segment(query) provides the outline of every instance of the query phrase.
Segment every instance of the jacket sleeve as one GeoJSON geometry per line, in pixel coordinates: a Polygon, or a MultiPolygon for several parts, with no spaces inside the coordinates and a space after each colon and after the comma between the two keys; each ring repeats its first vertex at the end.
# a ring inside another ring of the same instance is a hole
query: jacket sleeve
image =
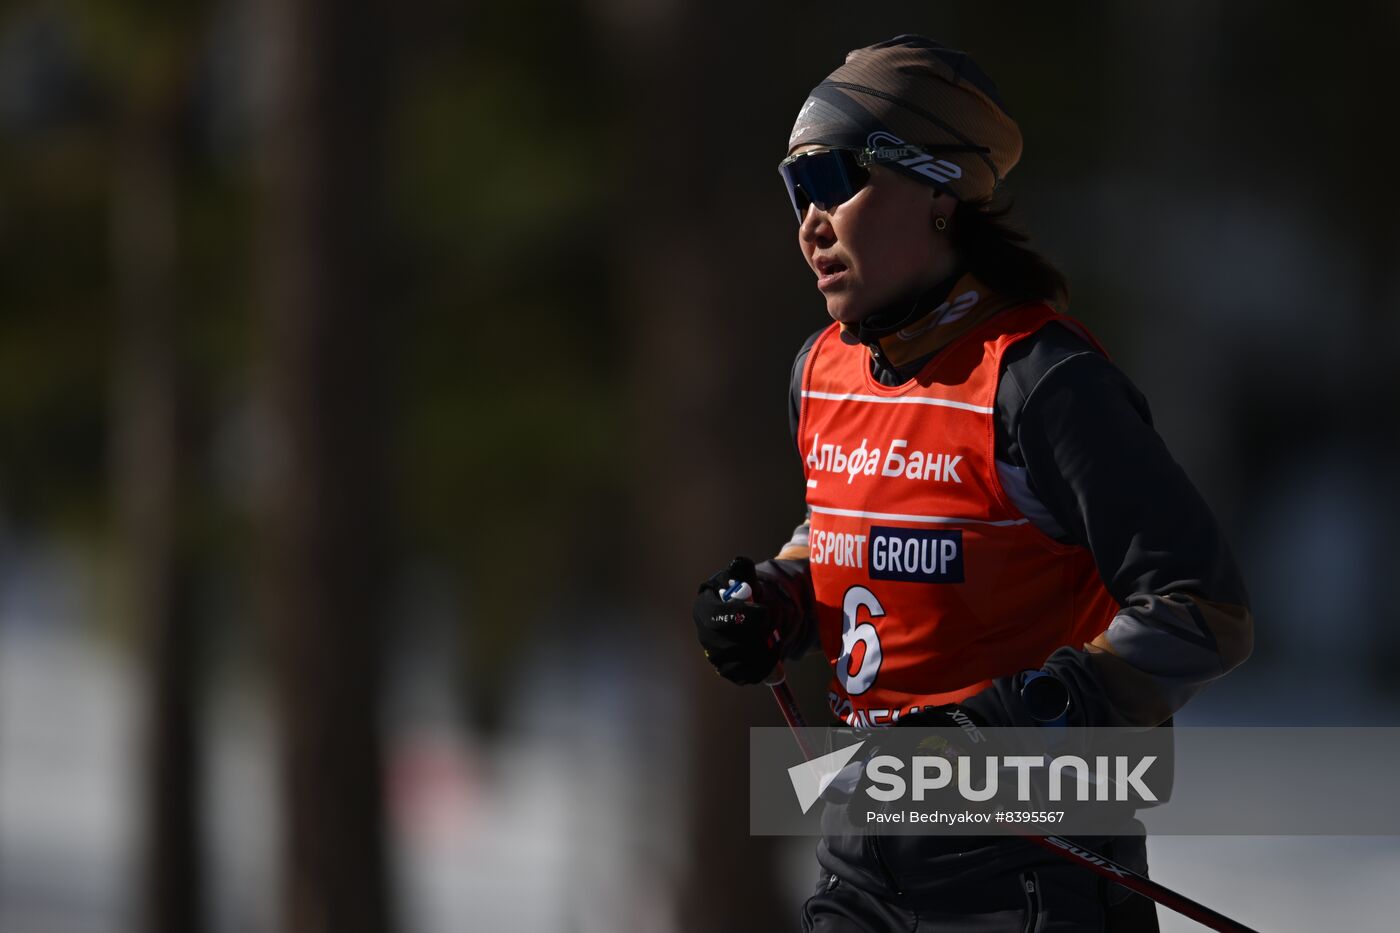
{"type": "MultiPolygon", "coordinates": [[[[1251,652],[1253,626],[1248,596],[1232,553],[1210,509],[1155,430],[1145,398],[1113,364],[1099,353],[1087,350],[1059,360],[1024,393],[1015,435],[1035,493],[1075,543],[1090,549],[1101,579],[1121,607],[1104,633],[1087,645],[1062,647],[1043,666],[1068,686],[1071,696],[1070,721],[1075,725],[1149,727],[1163,723],[1203,688],[1245,660],[1251,652]]],[[[1021,674],[1004,678],[963,704],[991,725],[1028,724],[1019,696],[1021,674]]]]}
{"type": "Polygon", "coordinates": [[[768,603],[782,606],[787,623],[783,631],[782,656],[788,659],[798,658],[815,648],[818,643],[815,607],[815,599],[808,558],[807,535],[808,523],[806,519],[794,531],[792,539],[783,547],[778,556],[757,565],[756,572],[765,587],[764,596],[768,603]]]}
{"type": "MultiPolygon", "coordinates": [[[[756,570],[772,598],[791,610],[792,625],[784,634],[783,657],[790,659],[800,657],[817,646],[818,640],[815,612],[815,600],[808,559],[809,545],[810,512],[807,512],[775,557],[757,565],[756,570]]],[[[801,388],[807,357],[816,340],[826,328],[822,327],[806,339],[795,358],[790,375],[788,406],[790,432],[794,446],[801,455],[798,433],[801,408],[801,388]]]]}

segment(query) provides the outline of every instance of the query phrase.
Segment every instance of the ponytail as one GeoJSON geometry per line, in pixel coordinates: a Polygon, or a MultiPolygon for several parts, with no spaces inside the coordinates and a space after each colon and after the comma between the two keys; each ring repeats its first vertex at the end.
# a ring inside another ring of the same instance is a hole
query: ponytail
{"type": "Polygon", "coordinates": [[[1062,311],[1069,304],[1069,285],[1063,273],[1050,261],[1026,245],[1029,236],[1009,219],[1012,204],[993,208],[988,201],[960,202],[953,213],[951,236],[953,247],[962,258],[964,269],[1001,296],[1016,301],[1044,301],[1062,311]]]}

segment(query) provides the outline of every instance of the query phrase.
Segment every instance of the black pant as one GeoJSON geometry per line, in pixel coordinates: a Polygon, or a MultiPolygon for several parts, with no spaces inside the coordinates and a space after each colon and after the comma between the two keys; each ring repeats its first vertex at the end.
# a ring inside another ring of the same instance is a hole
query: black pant
{"type": "Polygon", "coordinates": [[[1155,903],[1104,880],[1084,868],[1069,863],[1028,866],[1018,871],[956,886],[952,891],[877,894],[831,872],[823,875],[813,896],[803,906],[802,933],[1038,933],[1156,933],[1158,926],[1155,903]]]}

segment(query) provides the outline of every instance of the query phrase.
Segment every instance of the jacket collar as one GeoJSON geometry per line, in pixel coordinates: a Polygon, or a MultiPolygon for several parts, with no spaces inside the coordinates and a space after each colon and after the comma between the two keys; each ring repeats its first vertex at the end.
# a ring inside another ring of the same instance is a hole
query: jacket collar
{"type": "Polygon", "coordinates": [[[911,320],[888,333],[869,333],[861,321],[855,325],[841,324],[841,340],[849,345],[862,344],[868,347],[877,366],[897,371],[913,362],[930,356],[984,321],[990,316],[1013,304],[992,293],[969,272],[952,279],[945,291],[944,283],[927,293],[915,303],[921,313],[910,315],[911,320]],[[929,296],[942,299],[933,302],[929,296]]]}

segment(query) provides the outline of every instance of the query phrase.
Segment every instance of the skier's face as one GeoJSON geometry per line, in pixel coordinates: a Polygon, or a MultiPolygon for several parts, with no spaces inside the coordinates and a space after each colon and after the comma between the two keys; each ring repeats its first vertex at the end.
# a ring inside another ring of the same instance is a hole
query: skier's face
{"type": "MultiPolygon", "coordinates": [[[[817,287],[825,297],[828,312],[835,321],[853,323],[895,300],[920,293],[952,273],[955,262],[947,231],[935,230],[934,221],[939,214],[950,219],[957,202],[953,196],[939,193],[935,198],[931,188],[883,166],[871,166],[869,181],[851,198],[825,212],[814,205],[808,207],[798,230],[799,248],[817,278],[817,287]]],[[[805,146],[798,152],[819,147],[805,146]]]]}

